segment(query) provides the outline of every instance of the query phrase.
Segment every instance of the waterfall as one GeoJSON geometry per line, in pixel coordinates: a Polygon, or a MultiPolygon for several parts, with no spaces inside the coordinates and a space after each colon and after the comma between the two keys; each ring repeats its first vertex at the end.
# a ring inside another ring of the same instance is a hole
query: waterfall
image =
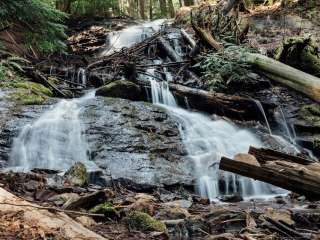
{"type": "Polygon", "coordinates": [[[207,197],[214,202],[219,196],[239,193],[244,197],[265,197],[269,195],[283,192],[279,189],[267,184],[219,170],[219,161],[222,156],[232,158],[239,153],[246,153],[251,145],[257,147],[261,147],[261,142],[249,131],[240,129],[233,124],[221,119],[212,120],[209,116],[199,113],[188,111],[178,107],[174,97],[168,88],[168,84],[166,81],[159,83],[154,79],[150,80],[151,84],[152,99],[154,104],[159,104],[167,109],[170,115],[177,119],[180,127],[180,132],[189,157],[194,162],[194,174],[197,180],[197,190],[200,195],[207,197]]]}
{"type": "Polygon", "coordinates": [[[18,137],[14,139],[10,159],[9,166],[21,168],[26,171],[30,170],[33,168],[41,168],[62,170],[66,170],[76,162],[79,161],[84,163],[88,166],[94,164],[88,160],[89,149],[88,144],[83,134],[84,130],[79,117],[83,104],[89,99],[94,98],[95,92],[91,92],[81,98],[70,100],[61,100],[51,109],[47,111],[36,121],[23,127],[18,137]]]}
{"type": "Polygon", "coordinates": [[[263,117],[267,127],[270,135],[272,135],[272,133],[269,122],[268,121],[266,114],[262,105],[260,101],[258,100],[253,99],[260,111],[263,117]]]}

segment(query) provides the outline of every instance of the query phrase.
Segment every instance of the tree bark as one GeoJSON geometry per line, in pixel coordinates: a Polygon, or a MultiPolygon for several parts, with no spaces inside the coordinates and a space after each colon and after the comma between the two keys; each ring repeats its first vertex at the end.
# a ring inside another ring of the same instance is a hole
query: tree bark
{"type": "Polygon", "coordinates": [[[184,0],[184,5],[186,6],[190,6],[194,5],[194,0],[184,0]]]}
{"type": "Polygon", "coordinates": [[[174,7],[173,0],[168,0],[168,5],[170,17],[173,18],[175,17],[175,11],[174,7]]]}
{"type": "Polygon", "coordinates": [[[320,168],[320,164],[309,160],[281,153],[271,150],[251,148],[249,152],[255,156],[260,165],[253,164],[245,159],[238,160],[234,160],[224,157],[221,158],[219,169],[231,172],[262,181],[272,184],[276,186],[302,194],[309,198],[316,199],[320,199],[320,176],[319,172],[320,168]]]}
{"type": "Polygon", "coordinates": [[[19,219],[22,225],[26,226],[26,228],[31,227],[40,231],[46,233],[56,233],[63,236],[67,239],[88,239],[105,240],[107,239],[93,232],[86,228],[81,224],[69,217],[64,213],[59,212],[54,212],[43,209],[38,204],[30,203],[22,199],[15,196],[4,189],[0,187],[0,210],[1,214],[9,213],[19,213],[19,219]]]}
{"type": "Polygon", "coordinates": [[[166,17],[167,15],[167,5],[166,0],[159,0],[160,6],[161,16],[166,17]]]}
{"type": "Polygon", "coordinates": [[[149,3],[149,19],[152,20],[153,18],[153,0],[150,0],[149,3]]]}
{"type": "Polygon", "coordinates": [[[312,75],[306,73],[294,68],[275,60],[260,54],[254,54],[248,53],[250,54],[246,54],[246,61],[265,73],[266,76],[275,81],[290,87],[300,92],[305,94],[315,101],[320,102],[320,79],[312,75]]]}
{"type": "Polygon", "coordinates": [[[145,0],[139,0],[140,10],[140,15],[142,19],[146,19],[145,12],[145,0]]]}

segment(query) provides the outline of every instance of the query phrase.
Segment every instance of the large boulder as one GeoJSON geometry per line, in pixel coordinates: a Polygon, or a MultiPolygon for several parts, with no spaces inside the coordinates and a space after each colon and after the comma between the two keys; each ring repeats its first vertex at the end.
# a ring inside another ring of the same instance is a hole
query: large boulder
{"type": "Polygon", "coordinates": [[[124,80],[118,80],[101,87],[96,91],[96,95],[99,96],[103,96],[107,97],[118,98],[127,99],[135,101],[137,100],[141,100],[141,90],[139,86],[132,82],[124,80]]]}

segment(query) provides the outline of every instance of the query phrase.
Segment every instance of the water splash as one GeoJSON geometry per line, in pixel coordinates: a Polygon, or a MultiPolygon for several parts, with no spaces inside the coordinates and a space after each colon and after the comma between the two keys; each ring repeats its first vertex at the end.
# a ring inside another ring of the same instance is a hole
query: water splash
{"type": "Polygon", "coordinates": [[[260,111],[263,117],[267,127],[270,135],[272,135],[272,133],[267,117],[263,107],[260,101],[255,99],[253,99],[260,111]]]}
{"type": "Polygon", "coordinates": [[[291,133],[288,123],[286,119],[285,115],[281,106],[279,106],[280,112],[282,119],[283,124],[285,129],[286,135],[292,144],[296,144],[295,139],[295,132],[294,135],[292,134],[291,133]]]}
{"type": "Polygon", "coordinates": [[[82,105],[89,99],[94,98],[95,92],[91,92],[81,98],[70,100],[62,100],[56,104],[53,108],[44,113],[40,118],[33,123],[23,127],[18,137],[14,140],[10,158],[9,167],[21,167],[25,172],[34,168],[41,168],[62,170],[66,170],[76,162],[80,161],[84,163],[89,167],[94,164],[88,160],[89,149],[88,144],[83,134],[84,130],[79,117],[82,109],[82,105]]]}

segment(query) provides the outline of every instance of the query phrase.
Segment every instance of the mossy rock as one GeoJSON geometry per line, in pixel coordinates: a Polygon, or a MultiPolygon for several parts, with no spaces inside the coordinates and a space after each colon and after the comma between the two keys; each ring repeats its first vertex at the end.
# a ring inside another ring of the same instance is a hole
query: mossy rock
{"type": "Polygon", "coordinates": [[[320,56],[318,52],[318,48],[314,40],[310,37],[293,37],[287,39],[283,41],[282,45],[277,48],[275,55],[275,59],[287,64],[291,66],[316,76],[320,76],[320,56]]]}
{"type": "Polygon", "coordinates": [[[150,231],[165,232],[166,230],[166,225],[160,221],[157,220],[150,216],[149,214],[137,211],[133,211],[131,212],[130,212],[127,218],[127,223],[130,228],[140,231],[150,231]]]}
{"type": "Polygon", "coordinates": [[[89,211],[92,213],[99,214],[103,214],[107,217],[110,218],[114,218],[119,216],[118,212],[116,210],[113,206],[112,203],[106,202],[101,204],[100,204],[96,206],[89,211]]]}
{"type": "Polygon", "coordinates": [[[80,162],[76,162],[65,174],[64,176],[66,180],[66,182],[72,185],[73,186],[77,186],[82,187],[88,185],[89,180],[88,179],[87,169],[86,168],[84,164],[80,162]]]}
{"type": "Polygon", "coordinates": [[[302,119],[303,119],[310,124],[311,124],[314,126],[320,126],[320,105],[318,104],[309,104],[311,105],[306,105],[302,107],[299,114],[302,119]]]}
{"type": "Polygon", "coordinates": [[[46,101],[48,97],[52,97],[53,95],[52,91],[44,86],[40,84],[32,82],[26,81],[21,81],[7,81],[0,84],[0,87],[12,89],[16,90],[10,94],[9,98],[13,100],[18,104],[25,105],[38,105],[42,104],[46,101]]]}
{"type": "Polygon", "coordinates": [[[141,92],[142,94],[140,87],[132,82],[124,80],[118,80],[101,87],[97,89],[96,94],[98,96],[110,97],[115,98],[120,98],[127,99],[135,101],[137,100],[141,100],[141,92]]]}

